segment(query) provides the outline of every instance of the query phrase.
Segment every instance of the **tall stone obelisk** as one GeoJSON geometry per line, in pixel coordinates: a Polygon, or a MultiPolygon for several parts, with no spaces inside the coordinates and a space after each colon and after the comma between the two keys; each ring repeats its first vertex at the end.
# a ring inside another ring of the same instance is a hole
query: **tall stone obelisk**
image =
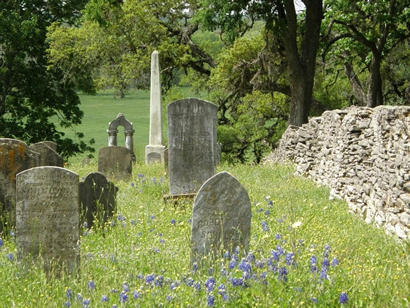
{"type": "Polygon", "coordinates": [[[153,51],[151,58],[151,72],[150,95],[150,119],[149,140],[149,144],[145,148],[145,160],[146,164],[155,163],[164,163],[165,159],[164,154],[165,148],[162,144],[162,120],[161,97],[160,75],[158,51],[153,51]]]}

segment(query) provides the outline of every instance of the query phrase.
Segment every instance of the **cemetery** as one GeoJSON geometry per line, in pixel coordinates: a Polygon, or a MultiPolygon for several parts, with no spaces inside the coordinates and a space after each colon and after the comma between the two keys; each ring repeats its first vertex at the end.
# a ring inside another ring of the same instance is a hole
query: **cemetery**
{"type": "MultiPolygon", "coordinates": [[[[410,105],[405,73],[382,55],[394,50],[390,56],[408,60],[407,40],[393,41],[403,36],[402,6],[392,0],[376,45],[353,23],[370,9],[356,1],[352,8],[327,1],[273,1],[266,10],[266,1],[222,2],[217,1],[181,2],[180,7],[171,1],[158,4],[133,1],[80,1],[76,4],[65,1],[60,8],[41,7],[35,15],[45,23],[31,24],[42,36],[44,54],[22,55],[16,63],[27,69],[11,79],[4,64],[12,58],[0,35],[1,96],[0,101],[0,307],[375,307],[410,307],[410,105]],[[331,46],[346,37],[365,46],[358,51],[353,43],[343,55],[331,46]],[[365,56],[364,47],[369,47],[367,68],[359,63],[365,56]],[[352,20],[335,20],[340,10],[352,20]],[[398,23],[396,36],[388,36],[394,24],[398,23]],[[338,80],[343,69],[348,79],[338,80]],[[34,75],[43,89],[38,92],[34,75]],[[328,26],[328,33],[321,32],[324,25],[328,26]],[[370,80],[359,84],[364,75],[370,80]],[[397,71],[388,77],[390,67],[397,71]],[[387,25],[391,14],[395,21],[387,25]]],[[[12,4],[0,4],[0,19],[5,22],[35,11],[24,2],[19,13],[5,17],[1,9],[12,12],[12,4]]],[[[379,3],[376,12],[381,15],[385,7],[379,3]]],[[[27,22],[15,22],[26,31],[27,22]]],[[[375,21],[366,17],[366,26],[375,21]]]]}

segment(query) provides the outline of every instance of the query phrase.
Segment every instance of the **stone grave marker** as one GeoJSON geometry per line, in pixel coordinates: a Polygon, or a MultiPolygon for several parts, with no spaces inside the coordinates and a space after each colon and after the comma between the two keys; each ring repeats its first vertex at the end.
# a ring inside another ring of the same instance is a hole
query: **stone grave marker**
{"type": "Polygon", "coordinates": [[[215,155],[216,147],[216,133],[217,107],[209,102],[193,98],[189,98],[176,101],[168,105],[168,162],[170,181],[170,196],[196,193],[202,184],[209,178],[215,174],[216,166],[215,155]]]}
{"type": "Polygon", "coordinates": [[[23,142],[18,140],[6,138],[0,138],[0,233],[15,226],[15,207],[16,185],[16,174],[24,170],[37,166],[39,158],[39,154],[33,151],[23,142]]]}
{"type": "Polygon", "coordinates": [[[109,147],[104,147],[99,150],[98,159],[98,171],[104,174],[108,179],[113,180],[122,180],[126,181],[130,179],[132,175],[132,158],[130,150],[124,147],[112,146],[107,146],[109,147]]]}
{"type": "Polygon", "coordinates": [[[133,124],[125,118],[125,116],[121,113],[119,113],[115,119],[109,123],[109,126],[107,131],[108,135],[108,146],[117,146],[117,139],[118,129],[119,125],[124,127],[125,141],[125,147],[130,151],[131,157],[133,161],[137,161],[134,153],[133,144],[133,132],[134,134],[133,124]]]}
{"type": "Polygon", "coordinates": [[[159,60],[159,56],[158,51],[154,51],[151,55],[151,71],[150,94],[150,119],[149,140],[149,144],[145,148],[145,160],[146,164],[155,163],[165,163],[164,153],[165,147],[162,143],[162,118],[161,95],[160,75],[159,60]]]}
{"type": "Polygon", "coordinates": [[[192,262],[200,261],[202,257],[209,255],[217,258],[221,257],[225,251],[233,252],[237,246],[243,251],[247,252],[250,238],[251,216],[251,205],[249,197],[246,191],[236,178],[229,173],[224,171],[213,176],[204,183],[198,192],[195,199],[193,209],[192,224],[191,245],[192,249],[191,258],[192,262]]]}
{"type": "Polygon", "coordinates": [[[34,151],[40,154],[38,166],[54,166],[63,167],[63,158],[54,150],[53,146],[53,142],[49,142],[45,141],[41,142],[30,145],[29,148],[34,151]]]}
{"type": "Polygon", "coordinates": [[[95,219],[99,226],[103,227],[105,222],[115,214],[116,210],[116,195],[118,188],[113,183],[108,181],[104,174],[98,172],[94,172],[87,175],[87,177],[79,183],[80,207],[81,214],[80,216],[81,224],[86,223],[89,228],[94,225],[95,219]]]}
{"type": "Polygon", "coordinates": [[[72,273],[79,265],[79,180],[78,175],[71,171],[63,168],[51,166],[43,166],[29,169],[17,174],[16,191],[16,238],[18,258],[22,260],[30,256],[35,257],[40,256],[44,263],[44,268],[47,273],[58,273],[62,270],[72,273]]]}

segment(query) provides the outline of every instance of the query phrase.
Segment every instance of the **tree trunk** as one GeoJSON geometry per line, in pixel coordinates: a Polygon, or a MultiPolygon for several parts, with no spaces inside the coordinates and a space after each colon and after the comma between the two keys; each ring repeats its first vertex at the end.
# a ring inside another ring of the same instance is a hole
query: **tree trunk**
{"type": "Polygon", "coordinates": [[[375,107],[383,104],[382,80],[380,71],[381,61],[381,56],[373,53],[373,57],[371,62],[369,72],[370,70],[370,81],[368,94],[367,105],[369,107],[375,107]]]}
{"type": "Polygon", "coordinates": [[[368,101],[368,98],[363,88],[359,79],[354,70],[353,65],[351,61],[346,61],[344,64],[346,74],[348,78],[353,91],[353,95],[359,104],[359,105],[363,106],[367,105],[368,101]]]}

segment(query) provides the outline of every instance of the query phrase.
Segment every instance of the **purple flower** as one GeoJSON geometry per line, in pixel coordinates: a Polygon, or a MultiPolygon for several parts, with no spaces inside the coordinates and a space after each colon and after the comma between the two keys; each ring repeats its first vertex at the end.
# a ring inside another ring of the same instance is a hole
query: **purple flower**
{"type": "Polygon", "coordinates": [[[312,273],[316,271],[317,271],[317,259],[315,255],[311,256],[309,263],[310,261],[310,270],[312,273]]]}
{"type": "Polygon", "coordinates": [[[179,284],[177,282],[173,282],[172,284],[171,282],[170,289],[171,290],[173,290],[177,288],[179,284]]]}
{"type": "Polygon", "coordinates": [[[190,287],[193,285],[194,280],[190,277],[189,277],[185,280],[185,284],[190,287]]]}
{"type": "Polygon", "coordinates": [[[136,299],[137,299],[141,296],[139,292],[136,290],[134,290],[133,294],[133,298],[136,299]]]}
{"type": "Polygon", "coordinates": [[[231,259],[231,261],[229,263],[229,269],[231,270],[235,268],[237,263],[237,261],[233,259],[231,259]]]}
{"type": "Polygon", "coordinates": [[[205,285],[207,289],[208,292],[211,292],[214,288],[215,282],[216,282],[215,278],[211,277],[205,282],[205,285]]]}
{"type": "Polygon", "coordinates": [[[264,214],[266,215],[270,215],[270,211],[268,210],[266,210],[264,214]]]}
{"type": "Polygon", "coordinates": [[[140,173],[136,176],[139,178],[143,178],[144,176],[144,175],[140,173]]]}
{"type": "Polygon", "coordinates": [[[154,274],[150,274],[145,277],[145,282],[148,284],[152,284],[153,281],[154,283],[155,276],[154,274]]]}
{"type": "Polygon", "coordinates": [[[251,267],[250,262],[249,264],[246,260],[242,259],[238,267],[238,268],[244,272],[249,272],[247,273],[251,272],[251,267]]]}
{"type": "Polygon", "coordinates": [[[280,252],[273,250],[272,249],[271,253],[273,257],[273,258],[275,261],[279,261],[280,259],[280,252]]]}
{"type": "Polygon", "coordinates": [[[295,265],[296,263],[294,256],[294,253],[290,252],[292,253],[287,253],[285,258],[287,266],[288,265],[295,265]]]}
{"type": "Polygon", "coordinates": [[[123,215],[119,214],[118,216],[117,214],[117,220],[123,222],[121,221],[125,221],[125,217],[123,215]]]}
{"type": "Polygon", "coordinates": [[[312,297],[311,300],[313,303],[318,303],[318,301],[316,297],[312,297]]]}
{"type": "Polygon", "coordinates": [[[3,245],[3,240],[4,239],[0,238],[0,247],[4,246],[3,245]]]}
{"type": "Polygon", "coordinates": [[[324,257],[326,257],[326,259],[329,255],[330,251],[330,247],[327,243],[324,248],[324,257]]]}
{"type": "Polygon", "coordinates": [[[224,256],[225,259],[229,259],[230,255],[229,251],[225,251],[224,256]]]}
{"type": "Polygon", "coordinates": [[[119,296],[120,298],[120,302],[123,303],[127,301],[128,300],[128,296],[126,292],[122,291],[119,296]]]}
{"type": "Polygon", "coordinates": [[[130,184],[131,187],[134,187],[135,185],[132,181],[130,184]]]}
{"type": "Polygon", "coordinates": [[[282,282],[287,282],[287,275],[288,273],[286,267],[281,267],[280,269],[279,267],[278,278],[278,279],[284,281],[282,282]]]}
{"type": "Polygon", "coordinates": [[[255,257],[253,253],[251,252],[250,251],[247,257],[247,261],[250,262],[254,262],[255,261],[255,257]]]}
{"type": "Polygon", "coordinates": [[[347,293],[343,292],[342,292],[339,297],[339,302],[342,304],[344,304],[348,302],[348,298],[347,293]]]}
{"type": "Polygon", "coordinates": [[[88,282],[88,289],[93,290],[95,290],[96,287],[94,282],[91,280],[88,282]]]}
{"type": "Polygon", "coordinates": [[[164,277],[161,275],[157,277],[156,277],[155,281],[154,285],[155,283],[155,286],[162,287],[164,281],[164,277]]]}
{"type": "Polygon", "coordinates": [[[322,262],[322,266],[328,268],[330,264],[329,259],[326,257],[325,256],[322,262]]]}
{"type": "Polygon", "coordinates": [[[68,301],[64,303],[64,306],[67,307],[71,307],[71,303],[68,301]]]}
{"type": "Polygon", "coordinates": [[[193,270],[194,272],[198,269],[198,265],[195,261],[193,264],[193,270]]]}
{"type": "Polygon", "coordinates": [[[218,286],[217,291],[218,289],[218,294],[223,295],[226,293],[226,288],[224,284],[222,284],[218,286]]]}
{"type": "Polygon", "coordinates": [[[199,282],[195,282],[194,285],[195,290],[200,291],[201,289],[201,284],[199,282]]]}
{"type": "Polygon", "coordinates": [[[69,287],[66,291],[66,297],[69,299],[73,298],[72,297],[72,291],[69,287]]]}
{"type": "Polygon", "coordinates": [[[175,225],[176,222],[175,219],[171,219],[170,223],[173,225],[175,225]]]}
{"type": "Polygon", "coordinates": [[[172,300],[172,296],[168,295],[169,296],[166,296],[167,301],[169,301],[169,302],[172,300]]]}
{"type": "Polygon", "coordinates": [[[84,299],[82,305],[83,303],[83,307],[88,307],[90,303],[90,299],[84,299]]]}
{"type": "Polygon", "coordinates": [[[151,219],[154,220],[155,219],[155,215],[151,215],[151,219]]]}
{"type": "Polygon", "coordinates": [[[129,287],[127,283],[125,281],[123,284],[123,291],[125,292],[129,292],[129,287]]]}
{"type": "Polygon", "coordinates": [[[323,266],[322,267],[320,274],[320,279],[328,280],[326,279],[328,279],[327,272],[327,267],[323,266]]]}
{"type": "Polygon", "coordinates": [[[275,239],[277,240],[281,239],[281,235],[279,234],[275,234],[275,239]]]}
{"type": "Polygon", "coordinates": [[[208,295],[207,299],[207,303],[208,307],[213,307],[214,305],[214,297],[210,295],[208,295]]]}
{"type": "Polygon", "coordinates": [[[77,295],[77,299],[78,301],[82,301],[83,299],[82,295],[79,293],[77,295]]]}
{"type": "Polygon", "coordinates": [[[102,295],[101,300],[101,302],[108,302],[109,300],[108,296],[106,295],[102,295]]]}
{"type": "Polygon", "coordinates": [[[334,267],[339,264],[339,262],[337,258],[335,256],[332,261],[332,267],[334,267]]]}
{"type": "Polygon", "coordinates": [[[233,286],[242,286],[243,284],[243,279],[241,278],[232,278],[232,281],[231,282],[233,286]]]}
{"type": "Polygon", "coordinates": [[[265,221],[262,221],[261,223],[262,229],[264,232],[268,232],[269,231],[269,227],[265,221]]]}
{"type": "Polygon", "coordinates": [[[11,261],[13,261],[14,257],[12,253],[9,253],[7,256],[7,258],[11,261]]]}

